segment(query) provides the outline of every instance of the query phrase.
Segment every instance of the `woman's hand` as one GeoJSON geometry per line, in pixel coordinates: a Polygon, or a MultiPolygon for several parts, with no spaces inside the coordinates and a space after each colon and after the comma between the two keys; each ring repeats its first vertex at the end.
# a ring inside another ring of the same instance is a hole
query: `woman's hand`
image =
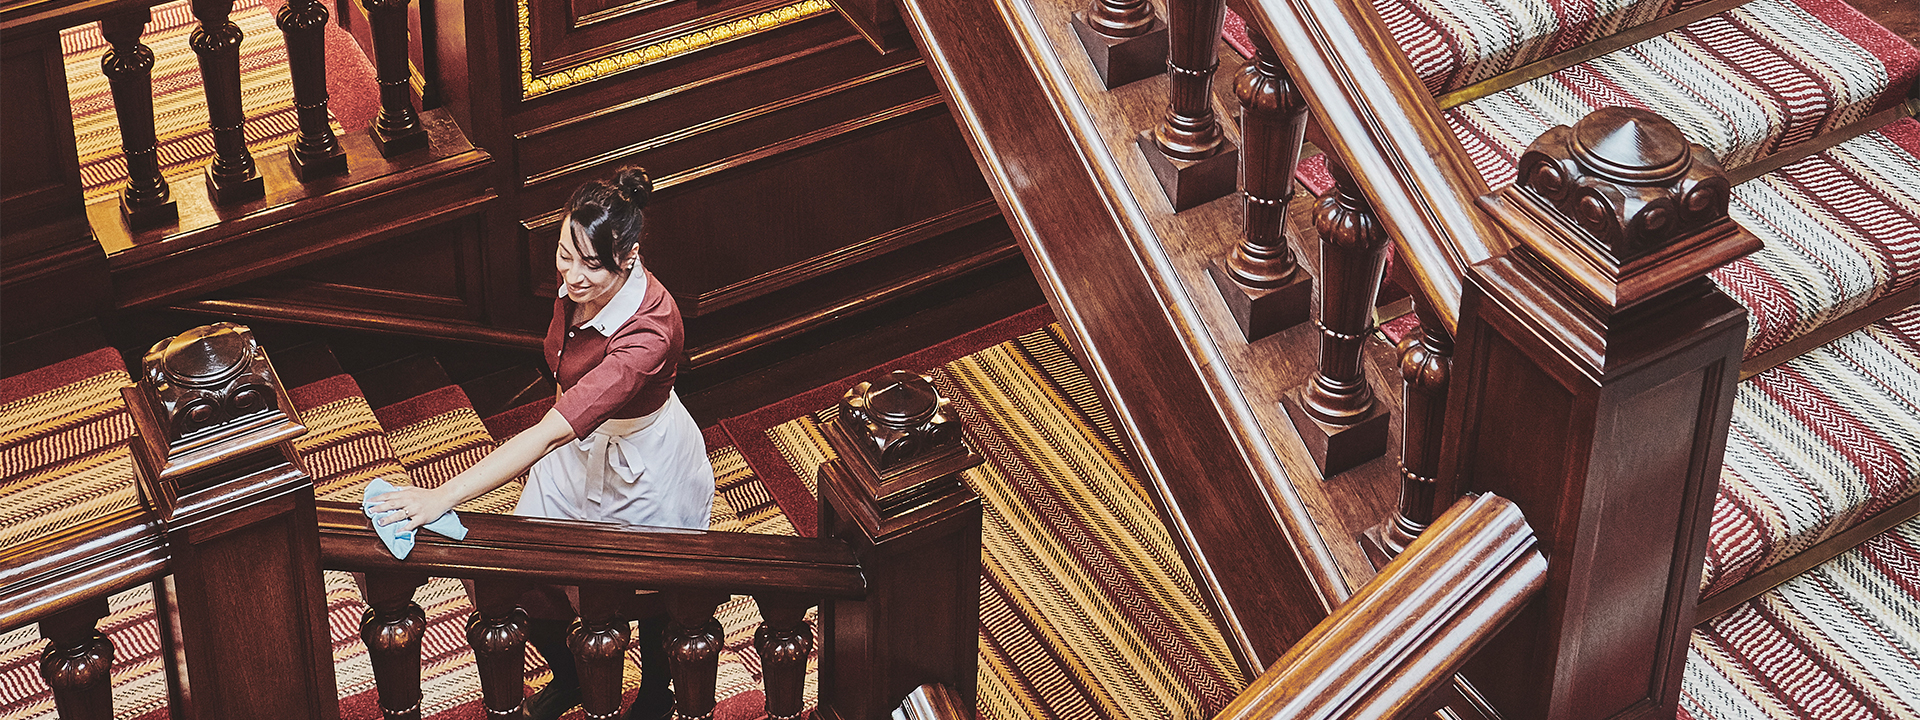
{"type": "Polygon", "coordinates": [[[392,492],[375,496],[376,503],[369,509],[378,517],[377,522],[384,526],[402,522],[397,531],[415,530],[433,521],[451,509],[456,502],[439,489],[428,489],[411,486],[399,486],[392,492]],[[392,510],[397,512],[382,516],[378,514],[392,510]]]}

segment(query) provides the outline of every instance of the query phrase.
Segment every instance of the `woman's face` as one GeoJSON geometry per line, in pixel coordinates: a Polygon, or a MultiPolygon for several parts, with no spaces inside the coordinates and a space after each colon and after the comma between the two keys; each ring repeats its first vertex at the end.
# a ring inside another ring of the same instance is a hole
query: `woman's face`
{"type": "Polygon", "coordinates": [[[613,267],[590,255],[590,244],[575,241],[574,222],[563,221],[556,253],[556,265],[562,285],[569,299],[580,305],[592,305],[608,299],[624,282],[626,275],[616,271],[613,267]]]}

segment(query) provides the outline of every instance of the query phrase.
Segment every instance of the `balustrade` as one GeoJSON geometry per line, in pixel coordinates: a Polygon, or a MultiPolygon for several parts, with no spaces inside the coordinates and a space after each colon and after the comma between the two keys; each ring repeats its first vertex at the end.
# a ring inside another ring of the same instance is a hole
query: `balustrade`
{"type": "Polygon", "coordinates": [[[114,658],[114,645],[96,629],[97,622],[106,616],[108,609],[106,598],[99,597],[39,622],[40,635],[49,641],[42,652],[39,665],[40,675],[52,690],[60,717],[70,720],[108,720],[113,717],[109,672],[114,658]]]}
{"type": "Polygon", "coordinates": [[[1382,278],[1389,238],[1350,173],[1330,157],[1328,165],[1337,187],[1320,201],[1314,222],[1320,237],[1320,263],[1317,324],[1321,337],[1317,373],[1303,386],[1288,390],[1281,400],[1292,422],[1306,444],[1323,475],[1333,475],[1385,452],[1389,417],[1374,399],[1361,359],[1365,338],[1373,326],[1372,311],[1382,278]]]}
{"type": "Polygon", "coordinates": [[[101,66],[113,96],[129,181],[120,194],[122,210],[133,227],[144,228],[162,224],[177,218],[177,204],[172,200],[170,188],[160,169],[155,126],[151,72],[155,62],[154,52],[139,40],[151,17],[151,9],[143,7],[107,17],[101,21],[101,31],[112,48],[102,57],[101,66]]]}
{"type": "Polygon", "coordinates": [[[1238,166],[1239,150],[1226,138],[1211,103],[1210,80],[1218,66],[1217,49],[1225,15],[1225,0],[1179,0],[1169,3],[1168,108],[1160,123],[1139,135],[1138,144],[1175,211],[1184,210],[1233,192],[1238,166]]]}
{"type": "Polygon", "coordinates": [[[369,18],[373,37],[375,67],[380,89],[381,110],[368,131],[382,156],[388,158],[427,147],[427,135],[413,104],[408,54],[407,0],[361,0],[369,18]]]}
{"type": "Polygon", "coordinates": [[[1244,238],[1225,259],[1210,263],[1209,272],[1247,341],[1252,342],[1308,320],[1311,310],[1312,278],[1299,266],[1286,235],[1287,209],[1295,193],[1294,177],[1304,140],[1307,117],[1306,102],[1285,71],[1269,41],[1257,33],[1249,33],[1257,51],[1255,59],[1246,66],[1235,85],[1241,108],[1241,122],[1245,151],[1242,158],[1244,238]]]}
{"type": "Polygon", "coordinates": [[[216,204],[235,204],[261,198],[264,194],[264,182],[258,172],[244,136],[245,115],[242,101],[239,50],[244,38],[241,28],[230,19],[232,0],[192,0],[192,11],[201,24],[190,36],[190,45],[197,54],[215,151],[205,174],[210,192],[216,204]]]}
{"type": "MultiPolygon", "coordinates": [[[[163,175],[154,107],[155,92],[152,75],[157,60],[153,49],[141,41],[153,14],[149,7],[101,10],[99,24],[109,48],[101,57],[100,68],[110,87],[126,168],[126,183],[119,193],[119,206],[128,230],[138,233],[163,229],[179,219],[178,188],[163,175]]],[[[248,203],[265,197],[271,173],[263,173],[248,143],[240,51],[247,38],[233,16],[233,0],[191,0],[191,10],[198,23],[188,41],[198,64],[213,151],[203,173],[210,203],[217,207],[248,203]]],[[[293,176],[305,184],[348,173],[353,149],[336,135],[329,112],[326,27],[332,14],[321,0],[290,0],[275,13],[275,21],[285,40],[287,59],[284,69],[291,83],[297,132],[284,151],[293,176]]],[[[428,147],[428,132],[412,97],[407,52],[409,31],[406,0],[366,0],[374,37],[380,111],[368,131],[376,150],[385,158],[428,147]]],[[[34,20],[35,27],[53,22],[34,20]]]]}
{"type": "Polygon", "coordinates": [[[288,55],[288,68],[293,84],[299,133],[288,151],[297,176],[303,181],[348,172],[346,154],[332,131],[328,110],[328,92],[326,84],[326,53],[324,32],[330,12],[317,0],[291,0],[276,14],[276,21],[285,38],[288,55]]]}
{"type": "Polygon", "coordinates": [[[1453,361],[1453,338],[1430,305],[1416,298],[1416,310],[1421,325],[1400,343],[1400,372],[1403,383],[1402,401],[1401,488],[1396,516],[1366,531],[1363,544],[1377,568],[1401,552],[1433,522],[1437,514],[1435,491],[1453,361]]]}
{"type": "Polygon", "coordinates": [[[388,720],[418,720],[421,716],[421,642],[427,625],[424,611],[412,598],[413,592],[426,583],[425,576],[407,573],[371,573],[364,576],[364,593],[369,607],[363,614],[360,630],[375,676],[378,699],[384,717],[388,720]]]}

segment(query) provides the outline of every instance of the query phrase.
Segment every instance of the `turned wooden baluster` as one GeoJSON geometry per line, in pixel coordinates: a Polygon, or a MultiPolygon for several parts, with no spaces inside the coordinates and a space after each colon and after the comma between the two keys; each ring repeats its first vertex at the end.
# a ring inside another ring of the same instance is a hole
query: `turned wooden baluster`
{"type": "Polygon", "coordinates": [[[1257,49],[1255,61],[1245,67],[1235,86],[1241,106],[1241,123],[1244,139],[1243,169],[1245,238],[1224,260],[1210,264],[1211,274],[1248,342],[1254,341],[1306,321],[1310,317],[1312,281],[1296,260],[1285,232],[1288,206],[1295,193],[1293,179],[1303,142],[1307,117],[1306,101],[1288,76],[1269,42],[1257,33],[1249,33],[1257,49]]]}
{"type": "Polygon", "coordinates": [[[1400,369],[1403,385],[1402,453],[1400,465],[1402,480],[1398,514],[1367,531],[1363,545],[1377,568],[1384,565],[1411,544],[1437,518],[1438,508],[1450,505],[1452,498],[1436,503],[1435,487],[1444,432],[1447,394],[1451,379],[1454,341],[1441,320],[1423,301],[1416,304],[1421,329],[1402,340],[1400,369]]]}
{"type": "Polygon", "coordinates": [[[474,653],[482,689],[484,707],[489,717],[518,716],[525,696],[524,664],[528,622],[526,612],[516,605],[519,585],[481,580],[475,582],[473,594],[477,609],[469,618],[466,631],[468,642],[474,653]]]}
{"type": "Polygon", "coordinates": [[[427,147],[427,135],[412,101],[408,52],[408,0],[361,0],[370,20],[374,48],[376,72],[380,88],[381,110],[368,130],[382,156],[387,158],[427,147]]]}
{"type": "Polygon", "coordinates": [[[567,642],[579,670],[582,693],[582,706],[587,718],[614,718],[620,713],[622,681],[626,652],[632,640],[632,634],[628,622],[620,613],[621,604],[634,595],[632,589],[607,586],[580,586],[581,616],[572,629],[567,642]]]}
{"type": "Polygon", "coordinates": [[[276,20],[285,37],[298,121],[298,135],[288,150],[296,176],[305,181],[347,172],[346,155],[334,134],[329,121],[324,30],[329,17],[327,8],[316,0],[291,0],[276,14],[276,20]]]}
{"type": "Polygon", "coordinates": [[[374,672],[380,707],[387,720],[418,720],[421,716],[421,680],[422,664],[421,643],[426,627],[424,611],[413,599],[413,592],[427,581],[425,576],[370,573],[365,577],[365,591],[369,606],[363,615],[360,630],[374,672]]]}
{"type": "Polygon", "coordinates": [[[110,720],[113,716],[110,680],[110,670],[114,657],[113,645],[107,637],[97,631],[96,623],[108,613],[108,603],[104,597],[82,603],[77,607],[40,621],[39,632],[50,643],[41,651],[40,675],[52,690],[59,717],[69,720],[110,720]]]}
{"type": "Polygon", "coordinates": [[[218,204],[232,204],[260,198],[264,193],[264,185],[245,141],[239,53],[244,34],[230,18],[233,0],[192,0],[192,11],[201,24],[190,36],[190,45],[197,54],[216,154],[207,168],[207,180],[214,202],[218,204]]]}
{"type": "Polygon", "coordinates": [[[666,598],[670,620],[666,630],[666,648],[673,685],[676,717],[688,720],[710,720],[714,711],[717,680],[718,656],[725,642],[722,626],[713,614],[718,605],[726,600],[725,594],[702,591],[669,591],[666,598]]]}
{"type": "Polygon", "coordinates": [[[1167,57],[1167,26],[1157,20],[1149,0],[1092,0],[1086,10],[1074,12],[1070,23],[1106,88],[1110,89],[1152,76],[1162,71],[1167,57]]]}
{"type": "Polygon", "coordinates": [[[796,720],[804,713],[803,694],[807,660],[814,647],[813,625],[804,618],[806,610],[812,603],[797,599],[772,596],[754,596],[764,621],[755,633],[754,642],[762,664],[766,702],[765,707],[770,720],[796,720]]]}
{"type": "Polygon", "coordinates": [[[1168,60],[1169,102],[1167,113],[1156,127],[1142,134],[1138,142],[1175,210],[1183,210],[1233,192],[1239,152],[1227,141],[1211,105],[1210,80],[1217,67],[1217,44],[1224,20],[1225,0],[1176,0],[1168,5],[1170,32],[1168,60]]]}
{"type": "Polygon", "coordinates": [[[131,227],[143,229],[177,219],[177,207],[158,163],[151,72],[156,60],[152,49],[139,41],[151,14],[150,8],[143,7],[101,19],[102,34],[112,47],[101,59],[102,72],[107,77],[114,101],[128,174],[128,183],[120,193],[122,209],[131,227]]]}
{"type": "Polygon", "coordinates": [[[1317,374],[1304,386],[1289,390],[1282,398],[1290,417],[1324,475],[1333,475],[1385,452],[1389,417],[1376,404],[1365,374],[1361,355],[1366,336],[1372,330],[1372,308],[1380,285],[1389,239],[1352,177],[1341,164],[1329,157],[1328,167],[1335,179],[1337,187],[1319,202],[1315,223],[1321,246],[1317,323],[1322,335],[1317,374]]]}

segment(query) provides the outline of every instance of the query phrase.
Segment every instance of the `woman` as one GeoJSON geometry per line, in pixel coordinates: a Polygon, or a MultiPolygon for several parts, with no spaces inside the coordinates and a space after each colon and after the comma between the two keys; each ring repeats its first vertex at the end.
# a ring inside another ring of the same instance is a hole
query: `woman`
{"type": "MultiPolygon", "coordinates": [[[[674,300],[641,264],[642,212],[652,188],[643,169],[623,168],[612,181],[590,181],[572,195],[554,256],[561,286],[545,341],[546,361],[561,385],[557,402],[536,425],[516,435],[467,470],[437,488],[406,487],[379,497],[371,512],[401,511],[381,518],[383,523],[404,522],[402,530],[419,528],[460,503],[481,496],[525,472],[529,478],[514,512],[518,515],[698,529],[708,527],[715,484],[700,430],[672,391],[683,342],[682,322],[674,300]]],[[[556,718],[581,702],[577,671],[565,640],[574,609],[566,596],[549,587],[523,602],[532,618],[528,640],[547,660],[555,679],[526,703],[530,718],[556,718]]],[[[627,718],[667,717],[672,707],[663,647],[664,617],[640,620],[643,684],[627,718]]]]}

